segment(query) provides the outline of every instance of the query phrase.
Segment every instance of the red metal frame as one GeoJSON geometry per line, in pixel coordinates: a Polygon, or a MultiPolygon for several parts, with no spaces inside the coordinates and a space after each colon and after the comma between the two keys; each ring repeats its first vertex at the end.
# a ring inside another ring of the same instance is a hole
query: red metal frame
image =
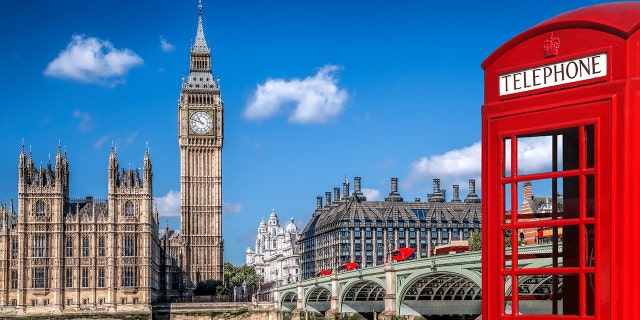
{"type": "MultiPolygon", "coordinates": [[[[578,243],[572,243],[579,247],[578,253],[587,251],[585,226],[599,226],[599,242],[595,244],[596,257],[604,257],[609,254],[599,246],[607,246],[608,232],[604,227],[605,223],[596,220],[602,215],[587,216],[588,199],[586,189],[587,176],[594,176],[599,182],[595,189],[607,184],[610,152],[602,152],[603,147],[597,144],[592,152],[595,156],[593,167],[587,168],[585,126],[594,126],[593,135],[597,136],[599,141],[611,140],[606,132],[611,132],[610,104],[607,100],[544,110],[545,117],[534,117],[530,114],[523,114],[492,120],[492,127],[496,134],[489,134],[497,139],[488,142],[488,149],[497,150],[497,158],[503,160],[507,158],[502,150],[510,153],[511,162],[510,175],[503,174],[505,161],[493,161],[494,170],[501,173],[496,180],[489,177],[489,181],[497,183],[497,188],[488,188],[496,193],[488,196],[497,200],[497,211],[502,213],[496,233],[499,237],[496,244],[504,244],[502,236],[506,230],[515,235],[519,229],[541,227],[564,227],[579,226],[578,243]],[[566,128],[578,128],[579,160],[578,168],[567,170],[554,170],[522,175],[518,174],[518,137],[553,131],[560,132],[566,128]],[[562,212],[554,211],[559,215],[555,220],[551,217],[531,219],[528,216],[521,220],[516,214],[520,200],[518,183],[528,181],[553,180],[579,177],[579,216],[571,218],[562,218],[562,212]],[[510,139],[511,143],[509,148],[505,150],[504,139],[510,139]],[[505,198],[509,198],[510,207],[505,207],[505,198]],[[507,192],[501,186],[510,185],[507,192]]],[[[507,254],[508,250],[503,246],[498,245],[493,259],[498,258],[500,267],[495,284],[503,293],[510,283],[501,283],[502,279],[511,279],[510,288],[520,288],[519,278],[540,275],[563,275],[569,278],[578,276],[578,284],[572,289],[580,293],[577,301],[567,302],[567,295],[563,298],[556,289],[548,295],[520,294],[512,289],[512,294],[498,297],[496,305],[501,306],[511,305],[512,314],[501,315],[504,319],[518,318],[520,300],[547,299],[551,301],[558,300],[557,305],[564,303],[563,311],[567,312],[568,305],[574,308],[573,312],[578,318],[591,319],[608,309],[606,304],[594,304],[592,296],[594,291],[604,295],[609,290],[599,283],[611,281],[609,275],[593,266],[588,266],[584,253],[571,257],[556,251],[545,255],[519,255],[518,238],[514,235],[511,239],[511,254],[507,254]],[[567,267],[563,265],[539,268],[520,268],[508,267],[546,257],[555,257],[566,260],[579,259],[578,264],[567,267]],[[594,290],[586,290],[587,279],[594,276],[602,281],[596,281],[594,290]]],[[[605,212],[608,201],[598,198],[596,212],[605,212]]],[[[547,319],[549,315],[539,316],[528,315],[527,319],[547,319]]],[[[549,313],[563,313],[555,309],[551,309],[549,313]]],[[[565,283],[564,290],[569,289],[565,283]]]]}

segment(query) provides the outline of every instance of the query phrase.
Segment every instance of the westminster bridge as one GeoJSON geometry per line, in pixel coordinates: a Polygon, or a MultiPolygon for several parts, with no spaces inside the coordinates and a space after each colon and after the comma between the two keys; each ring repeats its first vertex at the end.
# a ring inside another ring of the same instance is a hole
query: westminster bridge
{"type": "MultiPolygon", "coordinates": [[[[481,266],[481,251],[475,251],[430,257],[344,272],[334,273],[329,276],[318,277],[280,286],[275,289],[274,300],[279,311],[308,312],[319,312],[328,317],[352,313],[373,314],[383,318],[399,316],[414,316],[477,315],[481,314],[482,283],[481,266]]],[[[531,299],[522,302],[518,309],[527,313],[546,309],[551,302],[548,298],[552,290],[551,276],[532,275],[519,281],[520,292],[530,293],[531,299]]],[[[552,262],[550,257],[551,245],[526,245],[518,248],[518,254],[523,256],[519,261],[520,268],[536,268],[550,266],[552,262]]],[[[511,293],[511,286],[507,285],[504,292],[508,297],[511,293]]]]}

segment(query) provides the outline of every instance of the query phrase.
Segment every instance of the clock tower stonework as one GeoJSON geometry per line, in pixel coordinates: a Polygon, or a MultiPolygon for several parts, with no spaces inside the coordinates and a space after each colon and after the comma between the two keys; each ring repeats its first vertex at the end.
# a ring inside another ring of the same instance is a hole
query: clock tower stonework
{"type": "Polygon", "coordinates": [[[181,161],[181,220],[182,258],[180,264],[184,273],[183,282],[189,288],[204,280],[223,280],[222,199],[222,181],[221,158],[223,142],[223,103],[221,97],[219,83],[215,81],[212,74],[210,49],[205,40],[202,23],[202,5],[200,4],[196,39],[191,48],[189,77],[183,80],[181,93],[178,103],[178,133],[181,161]]]}

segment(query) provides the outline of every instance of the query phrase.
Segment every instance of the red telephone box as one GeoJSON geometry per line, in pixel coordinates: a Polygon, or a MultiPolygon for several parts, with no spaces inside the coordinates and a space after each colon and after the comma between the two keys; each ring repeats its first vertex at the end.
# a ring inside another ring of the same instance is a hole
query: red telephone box
{"type": "Polygon", "coordinates": [[[640,315],[640,257],[638,236],[640,229],[640,44],[640,3],[621,2],[586,7],[554,17],[522,33],[501,46],[482,63],[485,74],[485,103],[482,108],[483,228],[483,319],[638,319],[640,315]],[[523,230],[536,230],[543,235],[538,243],[523,245],[519,240],[523,230]],[[523,201],[529,201],[533,210],[521,211],[523,201]],[[524,198],[525,187],[539,194],[524,198]]]}

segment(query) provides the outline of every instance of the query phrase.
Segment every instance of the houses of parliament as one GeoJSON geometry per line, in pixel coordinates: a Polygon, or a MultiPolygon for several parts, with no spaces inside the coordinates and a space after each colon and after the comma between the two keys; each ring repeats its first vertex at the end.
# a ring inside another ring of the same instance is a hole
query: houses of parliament
{"type": "Polygon", "coordinates": [[[54,162],[36,166],[30,150],[26,152],[24,144],[19,152],[17,202],[12,201],[0,205],[0,314],[61,312],[69,310],[125,311],[149,310],[153,303],[166,301],[172,297],[187,294],[200,280],[222,280],[223,263],[221,176],[221,154],[223,138],[223,105],[219,85],[212,76],[211,54],[203,33],[202,8],[200,3],[196,37],[191,47],[189,77],[183,81],[178,104],[178,139],[181,167],[181,226],[179,232],[159,227],[158,213],[153,204],[153,174],[151,156],[148,148],[141,153],[142,169],[120,168],[116,149],[104,156],[108,163],[108,193],[105,199],[90,197],[75,199],[70,197],[70,156],[58,146],[54,162]]]}

